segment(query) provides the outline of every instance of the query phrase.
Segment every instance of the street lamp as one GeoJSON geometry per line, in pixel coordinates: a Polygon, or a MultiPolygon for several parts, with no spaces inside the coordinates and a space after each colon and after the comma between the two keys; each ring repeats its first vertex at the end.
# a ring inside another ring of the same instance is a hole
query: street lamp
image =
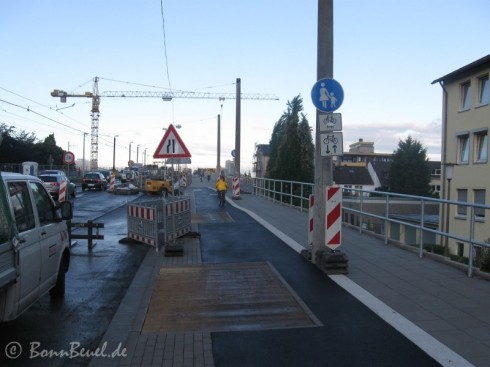
{"type": "Polygon", "coordinates": [[[444,253],[447,257],[449,253],[448,248],[449,221],[450,215],[450,205],[449,200],[450,202],[451,186],[451,181],[453,177],[454,171],[454,164],[450,163],[446,163],[445,166],[445,180],[446,178],[448,184],[447,187],[446,199],[447,201],[446,206],[445,231],[446,233],[444,245],[444,253]]]}
{"type": "Polygon", "coordinates": [[[116,139],[118,136],[119,135],[115,135],[114,138],[113,155],[113,173],[114,175],[116,171],[115,166],[115,159],[116,143],[116,139]]]}

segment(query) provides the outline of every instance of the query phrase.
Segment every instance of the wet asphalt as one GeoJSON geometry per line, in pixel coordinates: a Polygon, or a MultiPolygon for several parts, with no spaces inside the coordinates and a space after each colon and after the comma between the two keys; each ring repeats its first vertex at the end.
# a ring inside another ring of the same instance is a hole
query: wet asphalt
{"type": "Polygon", "coordinates": [[[291,249],[275,236],[245,213],[228,204],[223,208],[219,208],[216,195],[212,190],[205,189],[194,192],[197,212],[226,211],[233,218],[233,222],[200,224],[202,260],[204,264],[269,261],[322,324],[322,326],[289,329],[219,332],[212,332],[213,354],[216,366],[232,366],[236,367],[279,366],[285,367],[310,366],[439,366],[437,362],[367,308],[300,255],[291,249]]]}

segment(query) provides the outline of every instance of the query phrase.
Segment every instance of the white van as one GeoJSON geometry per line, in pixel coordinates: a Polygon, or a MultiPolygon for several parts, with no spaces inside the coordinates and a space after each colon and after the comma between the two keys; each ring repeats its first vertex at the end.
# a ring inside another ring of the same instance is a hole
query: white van
{"type": "Polygon", "coordinates": [[[70,260],[70,244],[69,233],[66,221],[72,218],[73,212],[71,203],[66,201],[56,205],[40,179],[34,176],[4,172],[0,172],[0,321],[6,321],[13,320],[48,292],[54,297],[62,297],[65,292],[65,274],[68,269],[70,260]]]}

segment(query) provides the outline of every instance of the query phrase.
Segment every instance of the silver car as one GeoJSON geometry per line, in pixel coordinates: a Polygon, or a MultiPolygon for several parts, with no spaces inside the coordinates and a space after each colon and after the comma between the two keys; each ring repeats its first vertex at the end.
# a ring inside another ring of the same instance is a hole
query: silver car
{"type": "Polygon", "coordinates": [[[43,174],[38,177],[44,182],[45,187],[46,187],[53,198],[58,199],[59,197],[60,186],[62,181],[67,181],[67,194],[73,198],[77,197],[76,196],[76,185],[69,180],[65,175],[57,174],[43,174]]]}

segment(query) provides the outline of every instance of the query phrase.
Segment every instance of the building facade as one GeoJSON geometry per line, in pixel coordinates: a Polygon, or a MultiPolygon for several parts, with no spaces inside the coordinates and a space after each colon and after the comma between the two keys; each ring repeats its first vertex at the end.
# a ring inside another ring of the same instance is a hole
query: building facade
{"type": "MultiPolygon", "coordinates": [[[[436,80],[432,83],[439,83],[442,88],[443,94],[442,141],[442,174],[443,198],[464,202],[488,205],[490,201],[490,166],[488,160],[488,131],[490,127],[489,88],[490,60],[490,54],[482,58],[436,80]]],[[[490,241],[490,230],[488,214],[483,208],[475,208],[472,215],[471,208],[463,205],[450,205],[449,211],[443,207],[440,226],[451,233],[461,233],[468,234],[471,219],[474,219],[474,238],[480,242],[490,241]]],[[[446,244],[450,252],[462,256],[468,256],[469,246],[457,240],[448,239],[446,244]]]]}

